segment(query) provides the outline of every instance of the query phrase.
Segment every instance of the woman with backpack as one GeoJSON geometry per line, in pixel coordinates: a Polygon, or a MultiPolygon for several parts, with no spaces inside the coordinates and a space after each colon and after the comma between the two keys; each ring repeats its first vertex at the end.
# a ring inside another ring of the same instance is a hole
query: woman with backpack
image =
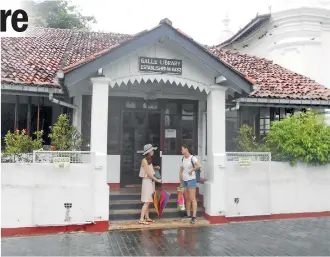
{"type": "Polygon", "coordinates": [[[197,180],[196,173],[199,172],[201,167],[196,157],[192,156],[186,144],[181,147],[181,152],[183,155],[182,161],[180,169],[180,187],[184,187],[184,193],[186,209],[186,215],[185,219],[190,219],[192,224],[196,223],[197,207],[196,192],[197,184],[197,180]],[[192,216],[191,213],[191,205],[192,207],[192,216]]]}

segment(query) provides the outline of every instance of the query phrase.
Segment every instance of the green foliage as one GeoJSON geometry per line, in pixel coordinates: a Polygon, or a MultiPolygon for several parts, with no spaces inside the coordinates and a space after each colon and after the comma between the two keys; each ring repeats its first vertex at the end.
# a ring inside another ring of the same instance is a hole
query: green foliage
{"type": "Polygon", "coordinates": [[[81,136],[73,125],[70,124],[70,120],[68,119],[67,115],[63,114],[61,114],[58,118],[57,122],[52,126],[50,127],[51,129],[51,133],[49,134],[49,138],[51,138],[51,144],[55,147],[57,151],[70,151],[79,150],[81,146],[82,142],[81,136]]]}
{"type": "Polygon", "coordinates": [[[36,135],[36,139],[31,139],[33,138],[28,135],[27,135],[25,130],[24,129],[20,131],[16,129],[16,131],[12,133],[13,132],[8,131],[4,138],[6,145],[5,154],[9,155],[11,154],[15,154],[30,153],[34,150],[38,150],[38,149],[42,148],[42,143],[43,143],[42,139],[43,131],[38,131],[34,133],[36,135]]]}
{"type": "Polygon", "coordinates": [[[236,139],[240,151],[255,152],[270,151],[272,154],[272,160],[288,161],[293,165],[298,162],[302,162],[313,165],[322,165],[330,163],[330,127],[326,124],[324,115],[321,114],[315,111],[307,111],[296,114],[279,121],[272,122],[269,133],[268,134],[261,143],[257,143],[253,131],[249,126],[243,125],[240,130],[239,135],[236,139]]]}
{"type": "Polygon", "coordinates": [[[314,165],[322,165],[330,163],[330,127],[326,124],[324,115],[314,111],[307,111],[306,113],[302,112],[286,118],[278,122],[273,122],[269,133],[266,138],[266,143],[272,150],[273,158],[289,161],[292,165],[298,162],[302,162],[314,165]]]}
{"type": "Polygon", "coordinates": [[[29,22],[33,25],[39,27],[57,28],[64,29],[72,29],[89,30],[91,23],[96,23],[95,16],[85,16],[81,14],[80,10],[76,6],[72,5],[71,1],[67,0],[63,0],[53,1],[49,0],[41,1],[35,1],[31,0],[25,2],[24,8],[29,14],[29,22]]]}
{"type": "Polygon", "coordinates": [[[269,150],[266,145],[262,143],[258,143],[256,140],[256,137],[254,133],[252,128],[247,125],[244,125],[240,128],[238,137],[236,139],[237,144],[240,151],[249,152],[264,152],[269,151],[269,150]]]}

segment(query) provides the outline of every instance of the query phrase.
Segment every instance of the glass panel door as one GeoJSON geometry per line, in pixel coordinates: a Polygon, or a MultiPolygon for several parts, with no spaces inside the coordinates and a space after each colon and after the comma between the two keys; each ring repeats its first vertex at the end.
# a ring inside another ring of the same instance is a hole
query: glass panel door
{"type": "MultiPolygon", "coordinates": [[[[128,186],[141,184],[141,179],[139,175],[144,145],[149,143],[159,148],[160,144],[160,113],[146,110],[132,110],[123,112],[123,135],[121,175],[121,186],[128,186]]],[[[159,149],[154,154],[153,163],[155,165],[160,165],[159,149]]]]}

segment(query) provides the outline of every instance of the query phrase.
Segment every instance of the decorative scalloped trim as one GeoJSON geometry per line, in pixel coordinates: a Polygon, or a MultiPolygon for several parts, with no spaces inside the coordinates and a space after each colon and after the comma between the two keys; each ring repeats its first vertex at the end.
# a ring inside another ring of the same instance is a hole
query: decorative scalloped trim
{"type": "Polygon", "coordinates": [[[208,86],[197,81],[190,80],[185,78],[156,74],[145,74],[143,75],[135,75],[127,77],[119,78],[110,81],[110,85],[113,89],[116,86],[120,87],[122,85],[127,85],[129,82],[133,84],[137,82],[138,84],[151,82],[152,83],[161,83],[159,82],[174,84],[178,86],[184,87],[193,88],[196,90],[199,89],[200,93],[204,91],[207,95],[210,91],[210,86],[208,86]]]}

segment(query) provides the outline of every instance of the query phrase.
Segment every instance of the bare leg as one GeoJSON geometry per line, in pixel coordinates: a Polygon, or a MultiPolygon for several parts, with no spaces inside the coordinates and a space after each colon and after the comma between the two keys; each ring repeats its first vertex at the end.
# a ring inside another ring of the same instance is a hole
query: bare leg
{"type": "Polygon", "coordinates": [[[197,211],[197,207],[196,192],[196,188],[189,188],[188,191],[188,195],[190,200],[190,204],[192,204],[193,213],[192,217],[195,217],[196,219],[197,211]]]}
{"type": "Polygon", "coordinates": [[[142,208],[141,211],[140,222],[144,221],[145,219],[146,214],[148,210],[149,204],[150,203],[144,203],[142,208]]]}
{"type": "Polygon", "coordinates": [[[151,217],[149,216],[150,210],[150,205],[148,205],[148,208],[145,215],[145,219],[147,222],[154,223],[155,221],[149,218],[151,217]]]}
{"type": "Polygon", "coordinates": [[[147,208],[145,214],[145,219],[149,219],[149,215],[150,207],[148,202],[147,208]]]}
{"type": "Polygon", "coordinates": [[[189,192],[187,188],[186,189],[185,187],[184,192],[185,203],[187,216],[190,217],[191,215],[191,201],[189,196],[189,192]]]}

